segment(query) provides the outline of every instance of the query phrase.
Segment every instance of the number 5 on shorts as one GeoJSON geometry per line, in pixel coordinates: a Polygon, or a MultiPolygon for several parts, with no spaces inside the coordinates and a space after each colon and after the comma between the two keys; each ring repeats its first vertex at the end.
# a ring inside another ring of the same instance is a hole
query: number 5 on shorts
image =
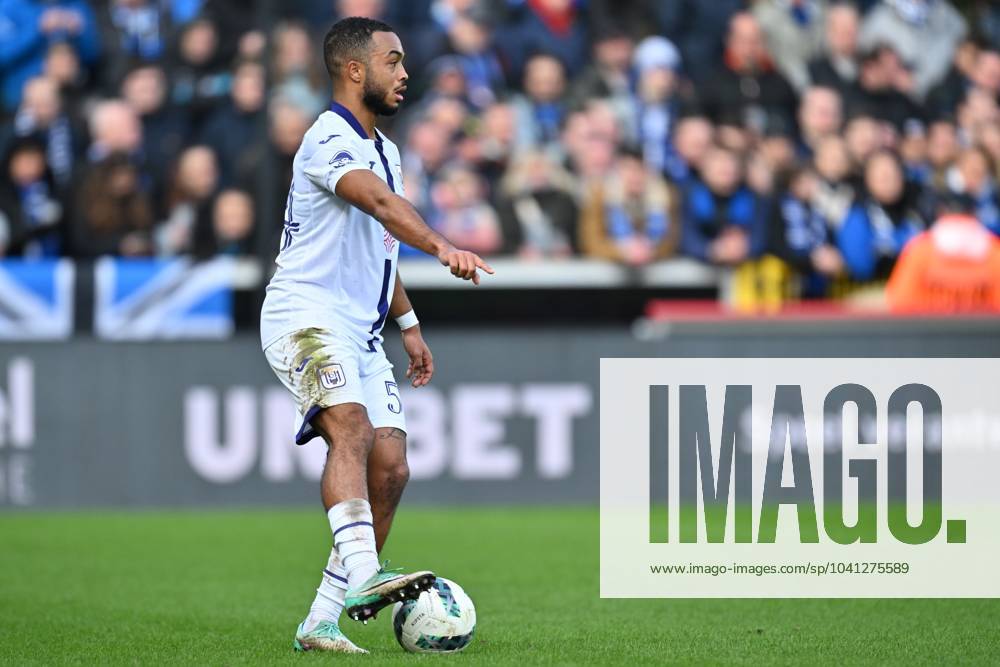
{"type": "Polygon", "coordinates": [[[402,410],[401,400],[398,391],[398,387],[396,382],[389,381],[385,381],[386,390],[390,400],[387,406],[390,411],[395,414],[401,414],[402,410]]]}

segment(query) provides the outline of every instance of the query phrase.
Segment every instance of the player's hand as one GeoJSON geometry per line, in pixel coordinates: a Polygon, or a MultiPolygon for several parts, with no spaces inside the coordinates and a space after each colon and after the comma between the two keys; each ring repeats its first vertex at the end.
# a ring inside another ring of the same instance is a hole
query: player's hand
{"type": "Polygon", "coordinates": [[[402,336],[404,348],[410,359],[406,373],[406,377],[411,381],[411,385],[416,389],[429,383],[434,372],[433,357],[420,332],[420,325],[402,331],[402,336]]]}
{"type": "Polygon", "coordinates": [[[438,258],[442,265],[449,267],[452,275],[467,280],[471,280],[476,286],[481,281],[478,272],[478,268],[491,275],[495,273],[493,269],[487,263],[474,253],[457,249],[453,247],[449,247],[439,253],[438,258]]]}

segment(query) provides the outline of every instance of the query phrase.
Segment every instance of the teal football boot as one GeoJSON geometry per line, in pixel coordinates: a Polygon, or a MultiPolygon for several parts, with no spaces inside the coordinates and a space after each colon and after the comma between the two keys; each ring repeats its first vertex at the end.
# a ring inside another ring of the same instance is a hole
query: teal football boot
{"type": "Polygon", "coordinates": [[[358,589],[349,589],[346,594],[345,607],[348,616],[354,620],[365,622],[374,618],[381,609],[394,603],[416,598],[433,585],[436,579],[435,575],[429,571],[421,571],[405,574],[398,570],[389,570],[387,562],[358,589]]]}
{"type": "Polygon", "coordinates": [[[347,653],[364,654],[369,652],[357,646],[343,634],[336,622],[330,621],[322,621],[311,631],[305,632],[301,623],[298,627],[293,645],[295,651],[303,652],[312,650],[347,653]]]}

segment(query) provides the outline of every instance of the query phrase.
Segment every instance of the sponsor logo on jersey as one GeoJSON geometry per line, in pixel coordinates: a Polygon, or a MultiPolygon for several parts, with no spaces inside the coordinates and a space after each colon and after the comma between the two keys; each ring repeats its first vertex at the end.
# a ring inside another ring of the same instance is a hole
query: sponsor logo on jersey
{"type": "Polygon", "coordinates": [[[395,238],[390,234],[388,230],[384,230],[384,242],[385,248],[387,253],[391,253],[397,242],[395,238]]]}
{"type": "Polygon", "coordinates": [[[328,163],[336,169],[338,169],[350,163],[355,161],[354,155],[347,151],[339,151],[328,163]]]}

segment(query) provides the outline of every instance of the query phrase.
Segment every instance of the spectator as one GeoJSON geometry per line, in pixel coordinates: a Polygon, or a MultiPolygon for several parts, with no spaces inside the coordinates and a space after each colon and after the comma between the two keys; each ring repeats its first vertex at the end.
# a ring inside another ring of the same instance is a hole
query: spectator
{"type": "Polygon", "coordinates": [[[455,165],[446,169],[432,190],[435,214],[428,222],[434,229],[459,246],[483,256],[499,253],[503,245],[499,221],[495,212],[490,205],[483,200],[484,190],[482,179],[473,171],[462,165],[455,165]]]}
{"type": "Polygon", "coordinates": [[[826,0],[759,0],[753,6],[752,13],[762,28],[766,38],[768,50],[774,58],[778,71],[801,93],[810,83],[808,63],[819,55],[823,37],[826,0]]]}
{"type": "Polygon", "coordinates": [[[480,116],[480,121],[474,133],[463,142],[459,151],[462,159],[475,166],[477,171],[486,179],[490,194],[494,194],[498,192],[500,182],[506,171],[512,157],[515,133],[514,113],[509,104],[497,103],[484,110],[480,116]]]}
{"type": "Polygon", "coordinates": [[[428,63],[431,56],[436,58],[446,54],[451,55],[465,82],[465,100],[476,109],[482,109],[496,101],[505,84],[505,76],[499,55],[493,39],[493,30],[489,13],[472,4],[467,10],[455,12],[444,28],[433,27],[425,39],[437,43],[424,46],[428,63]]]}
{"type": "Polygon", "coordinates": [[[446,97],[441,97],[430,102],[425,108],[423,115],[429,121],[437,124],[448,134],[449,138],[453,138],[462,132],[470,118],[469,108],[459,100],[446,97]]]}
{"type": "MultiPolygon", "coordinates": [[[[313,121],[298,107],[281,98],[275,98],[269,106],[269,114],[270,122],[268,132],[269,145],[265,151],[258,152],[258,159],[273,159],[274,179],[268,184],[272,188],[271,195],[264,200],[272,202],[273,208],[258,212],[260,219],[279,221],[284,219],[286,197],[292,182],[292,167],[295,155],[302,141],[303,137],[313,121]]],[[[259,162],[248,156],[245,170],[239,180],[245,190],[252,190],[257,184],[259,162]]]]}
{"type": "Polygon", "coordinates": [[[981,52],[975,40],[967,38],[959,46],[954,53],[953,64],[941,82],[929,91],[925,105],[929,118],[945,118],[953,114],[978,75],[983,77],[984,82],[989,82],[986,87],[990,89],[992,81],[998,74],[995,68],[1000,60],[995,61],[996,54],[991,55],[989,51],[981,52]]]}
{"type": "Polygon", "coordinates": [[[947,186],[947,175],[950,168],[958,158],[960,148],[957,129],[954,123],[944,120],[938,120],[930,125],[928,133],[927,150],[928,167],[930,171],[928,182],[934,190],[944,190],[947,186]]]}
{"type": "Polygon", "coordinates": [[[890,310],[900,313],[941,313],[1000,312],[1000,240],[988,233],[971,212],[972,202],[963,202],[957,198],[951,198],[930,230],[919,234],[906,245],[889,279],[886,295],[890,310]]]}
{"type": "Polygon", "coordinates": [[[632,39],[639,39],[657,31],[655,27],[658,17],[652,3],[645,0],[588,0],[587,7],[589,22],[590,34],[596,35],[606,31],[619,34],[625,35],[632,39]]]}
{"type": "Polygon", "coordinates": [[[188,112],[195,132],[199,132],[205,119],[228,96],[231,84],[231,76],[222,65],[223,59],[220,53],[218,32],[214,24],[206,19],[198,19],[185,26],[179,36],[177,52],[171,67],[173,83],[171,98],[172,104],[188,112]]]}
{"type": "Polygon", "coordinates": [[[1000,48],[990,47],[977,50],[974,55],[973,63],[968,78],[972,85],[991,94],[996,98],[1000,95],[1000,48]]]}
{"type": "Polygon", "coordinates": [[[64,110],[58,85],[55,80],[42,76],[29,80],[25,86],[22,101],[14,119],[13,130],[16,136],[35,136],[43,143],[46,153],[46,162],[54,179],[54,184],[63,190],[70,186],[75,168],[76,157],[84,153],[86,145],[86,133],[84,127],[64,110]]]}
{"type": "Polygon", "coordinates": [[[657,172],[644,163],[639,152],[624,152],[618,157],[613,174],[605,183],[592,185],[586,198],[580,221],[580,248],[585,256],[638,266],[671,256],[675,251],[680,230],[678,197],[657,172]]]}
{"type": "Polygon", "coordinates": [[[0,183],[0,224],[3,228],[4,241],[0,243],[0,257],[7,255],[17,255],[27,258],[59,258],[65,250],[63,221],[65,209],[58,193],[53,175],[47,164],[45,147],[40,141],[30,138],[21,138],[14,141],[5,155],[0,183]]]}
{"type": "Polygon", "coordinates": [[[961,138],[966,141],[974,140],[980,128],[1000,123],[1000,108],[996,98],[986,91],[976,88],[971,88],[957,110],[956,117],[961,138]]]}
{"type": "Polygon", "coordinates": [[[130,63],[151,63],[160,61],[165,53],[168,39],[172,30],[170,13],[161,4],[152,0],[109,0],[99,11],[97,19],[101,29],[103,46],[105,50],[103,71],[104,89],[108,92],[116,90],[130,63]]]}
{"type": "Polygon", "coordinates": [[[847,150],[854,165],[860,167],[865,164],[872,155],[878,150],[885,147],[884,134],[880,125],[873,117],[866,115],[858,115],[848,121],[844,134],[847,150]]]}
{"type": "Polygon", "coordinates": [[[525,0],[524,6],[508,31],[502,36],[501,47],[515,75],[521,74],[527,58],[534,54],[548,54],[560,61],[565,71],[574,77],[587,61],[588,47],[586,27],[574,0],[525,0]]]}
{"type": "Polygon", "coordinates": [[[82,180],[78,198],[72,236],[75,256],[83,258],[95,258],[103,255],[132,256],[148,255],[153,251],[150,235],[153,224],[152,206],[147,195],[141,189],[138,169],[128,155],[113,152],[89,167],[82,180]]]}
{"type": "Polygon", "coordinates": [[[232,185],[236,180],[239,167],[250,155],[259,150],[258,134],[263,126],[265,110],[265,71],[261,64],[251,61],[239,63],[234,70],[232,86],[228,100],[211,114],[203,128],[200,142],[212,148],[220,163],[220,182],[226,186],[232,185]]]}
{"type": "Polygon", "coordinates": [[[644,160],[659,172],[665,173],[676,159],[672,136],[680,105],[676,92],[677,86],[677,72],[680,68],[680,54],[672,43],[661,37],[648,37],[640,43],[635,54],[635,67],[637,76],[636,107],[637,125],[635,135],[642,152],[644,160]]]}
{"type": "Polygon", "coordinates": [[[205,225],[206,217],[200,217],[194,235],[193,251],[196,257],[206,259],[217,255],[240,256],[249,254],[252,249],[252,233],[255,227],[253,200],[247,192],[235,189],[222,190],[215,198],[211,207],[211,227],[205,225]]]}
{"type": "Polygon", "coordinates": [[[987,124],[979,127],[976,136],[976,141],[989,155],[996,168],[994,175],[1000,181],[1000,127],[996,124],[987,124]]]}
{"type": "Polygon", "coordinates": [[[568,168],[578,179],[578,195],[581,196],[588,191],[592,183],[607,177],[613,166],[617,144],[615,135],[608,133],[607,128],[601,128],[589,111],[582,111],[570,115],[566,122],[562,136],[561,147],[565,152],[568,168]]]}
{"type": "Polygon", "coordinates": [[[909,71],[900,59],[899,54],[890,47],[883,46],[866,53],[863,58],[857,83],[848,95],[847,105],[852,115],[863,114],[891,124],[897,131],[901,131],[906,122],[912,119],[923,119],[924,115],[922,109],[909,97],[912,91],[913,81],[909,71]]]}
{"type": "Polygon", "coordinates": [[[673,139],[673,154],[666,164],[666,172],[668,176],[677,186],[684,187],[696,176],[700,168],[700,162],[714,141],[714,128],[709,120],[702,116],[690,116],[679,119],[673,139]]]}
{"type": "Polygon", "coordinates": [[[1000,7],[996,3],[989,0],[976,0],[972,3],[973,7],[973,22],[976,28],[993,47],[1000,47],[1000,7]]]}
{"type": "Polygon", "coordinates": [[[501,184],[498,209],[503,239],[502,254],[517,254],[520,258],[531,260],[547,257],[569,257],[575,252],[578,209],[574,197],[574,186],[571,175],[554,162],[549,156],[541,152],[526,152],[517,157],[501,184]]]}
{"type": "Polygon", "coordinates": [[[210,148],[198,145],[184,150],[179,156],[168,196],[167,218],[155,231],[155,247],[158,255],[171,256],[193,252],[197,228],[211,229],[212,198],[217,189],[219,180],[216,158],[210,148]]]}
{"type": "Polygon", "coordinates": [[[858,62],[858,43],[859,17],[857,8],[852,4],[845,2],[839,2],[830,6],[827,12],[825,31],[824,53],[811,61],[808,67],[811,85],[836,89],[842,97],[847,95],[857,79],[859,67],[858,62]]]}
{"type": "Polygon", "coordinates": [[[820,141],[841,131],[843,122],[842,101],[837,91],[832,88],[814,86],[806,89],[802,97],[798,115],[798,122],[802,151],[811,155],[820,141]]]}
{"type": "Polygon", "coordinates": [[[882,0],[866,17],[860,33],[860,43],[863,50],[870,50],[882,45],[889,45],[908,63],[913,67],[913,94],[916,99],[923,99],[932,88],[944,78],[952,60],[952,56],[967,30],[965,19],[945,0],[882,0]]]}
{"type": "MultiPolygon", "coordinates": [[[[450,134],[434,122],[423,120],[412,127],[407,140],[407,149],[402,154],[403,164],[404,186],[409,200],[418,210],[425,219],[430,219],[434,212],[433,201],[431,197],[432,184],[450,157],[450,134]]],[[[401,246],[401,251],[407,246],[401,246]]]]}
{"type": "MultiPolygon", "coordinates": [[[[257,25],[260,5],[259,0],[179,0],[183,2],[204,2],[204,6],[199,11],[183,21],[174,21],[181,32],[186,27],[200,20],[205,20],[214,26],[218,38],[217,49],[219,63],[228,63],[237,58],[248,59],[262,59],[267,38],[261,26],[257,25]]],[[[332,3],[328,1],[319,3],[313,2],[309,4],[319,6],[325,6],[328,14],[332,3]]],[[[275,9],[279,12],[287,3],[275,3],[275,9]]],[[[329,25],[328,21],[317,25],[329,25]]]]}
{"type": "Polygon", "coordinates": [[[840,136],[830,136],[820,141],[817,145],[812,166],[816,175],[811,203],[817,214],[835,226],[845,219],[855,199],[855,188],[852,182],[852,168],[851,159],[845,142],[840,136]]]}
{"type": "Polygon", "coordinates": [[[557,58],[547,55],[536,55],[529,59],[524,69],[524,94],[515,97],[512,101],[516,119],[516,147],[521,150],[540,147],[558,140],[565,112],[564,99],[566,88],[566,74],[563,66],[557,58]]]}
{"type": "Polygon", "coordinates": [[[680,247],[683,253],[703,261],[723,266],[734,266],[759,255],[763,250],[766,242],[765,205],[745,184],[743,168],[737,153],[719,146],[710,149],[703,158],[700,178],[692,182],[686,195],[680,247]]]}
{"type": "Polygon", "coordinates": [[[185,115],[179,110],[170,107],[167,100],[168,86],[165,71],[157,64],[140,64],[127,75],[122,84],[122,97],[139,119],[141,127],[141,151],[146,170],[151,180],[150,191],[155,207],[162,212],[165,194],[167,172],[188,140],[189,128],[185,115]]]}
{"type": "Polygon", "coordinates": [[[121,100],[107,100],[96,105],[91,113],[90,120],[91,143],[87,151],[88,161],[99,162],[114,152],[125,154],[137,164],[141,162],[141,150],[143,139],[142,128],[136,113],[128,104],[121,100]]]}
{"type": "Polygon", "coordinates": [[[930,187],[933,173],[928,160],[927,141],[927,133],[926,126],[918,120],[912,119],[905,124],[898,146],[899,152],[904,165],[906,180],[924,187],[930,187]]]}
{"type": "Polygon", "coordinates": [[[786,126],[783,119],[777,118],[773,124],[769,124],[754,151],[750,154],[747,175],[748,186],[760,195],[768,197],[774,193],[776,181],[784,181],[796,163],[796,147],[791,128],[786,126]]]}
{"type": "Polygon", "coordinates": [[[453,56],[441,56],[433,61],[427,66],[426,75],[428,87],[421,97],[421,104],[415,109],[415,115],[420,115],[428,104],[442,97],[459,100],[468,105],[472,106],[468,98],[469,94],[464,72],[458,59],[453,56]]]}
{"type": "MultiPolygon", "coordinates": [[[[287,22],[278,26],[273,33],[274,43],[271,67],[275,96],[292,101],[301,108],[307,115],[315,117],[325,110],[329,101],[329,95],[325,88],[322,77],[317,68],[318,60],[315,55],[313,44],[305,25],[295,22],[287,22]]],[[[252,111],[258,111],[263,107],[265,79],[263,69],[255,78],[252,87],[259,90],[259,99],[252,111]]],[[[241,68],[238,64],[233,73],[233,88],[237,86],[241,68]]],[[[233,90],[232,101],[238,105],[233,90]]],[[[247,81],[242,81],[245,87],[251,84],[247,81]]],[[[253,61],[246,61],[247,65],[253,61]]]]}
{"type": "Polygon", "coordinates": [[[991,157],[982,147],[973,146],[961,152],[954,167],[953,190],[958,193],[963,194],[974,204],[973,212],[980,222],[995,234],[1000,235],[1000,195],[998,195],[994,164],[991,157]]]}
{"type": "Polygon", "coordinates": [[[700,101],[705,114],[716,123],[727,122],[759,132],[763,130],[769,116],[782,116],[788,119],[793,118],[796,101],[794,91],[785,79],[777,72],[767,51],[758,22],[751,14],[745,12],[734,15],[731,20],[723,66],[717,70],[712,78],[704,83],[699,90],[700,101]]]}
{"type": "Polygon", "coordinates": [[[387,10],[387,4],[386,0],[335,0],[336,12],[336,16],[325,22],[328,23],[334,19],[355,16],[370,18],[380,20],[386,18],[387,10]]]}
{"type": "Polygon", "coordinates": [[[81,0],[6,0],[0,4],[0,87],[3,109],[13,111],[19,105],[24,84],[31,78],[42,73],[45,57],[52,45],[65,42],[71,45],[85,64],[90,65],[97,60],[100,48],[99,37],[95,19],[88,2],[81,0]]]}
{"type": "Polygon", "coordinates": [[[806,167],[794,173],[790,178],[788,188],[772,211],[771,248],[773,253],[796,269],[803,276],[802,294],[809,297],[827,296],[828,281],[842,274],[844,267],[843,257],[836,246],[836,229],[839,221],[825,216],[825,208],[815,205],[819,195],[819,176],[806,167]]]}
{"type": "Polygon", "coordinates": [[[732,16],[744,8],[745,0],[715,0],[708,2],[701,0],[672,0],[668,2],[652,3],[659,15],[664,35],[678,46],[688,75],[698,84],[705,83],[722,61],[721,54],[724,39],[732,16]]]}
{"type": "Polygon", "coordinates": [[[89,86],[89,71],[82,66],[77,53],[69,43],[61,42],[52,45],[46,55],[43,67],[43,76],[56,82],[59,89],[62,106],[68,116],[81,123],[84,117],[83,105],[89,86]]]}
{"type": "MultiPolygon", "coordinates": [[[[633,59],[634,43],[627,33],[612,28],[606,28],[596,33],[593,43],[593,61],[577,78],[571,88],[569,106],[574,109],[583,109],[590,99],[610,99],[623,116],[627,116],[631,110],[632,104],[631,69],[633,59]]],[[[647,66],[656,66],[647,59],[642,63],[647,66]]]]}
{"type": "Polygon", "coordinates": [[[890,151],[880,149],[866,162],[864,173],[864,189],[862,195],[849,212],[838,233],[838,244],[850,276],[856,280],[863,281],[887,277],[898,255],[907,242],[927,226],[918,209],[918,193],[906,183],[903,166],[899,157],[890,151]]]}

